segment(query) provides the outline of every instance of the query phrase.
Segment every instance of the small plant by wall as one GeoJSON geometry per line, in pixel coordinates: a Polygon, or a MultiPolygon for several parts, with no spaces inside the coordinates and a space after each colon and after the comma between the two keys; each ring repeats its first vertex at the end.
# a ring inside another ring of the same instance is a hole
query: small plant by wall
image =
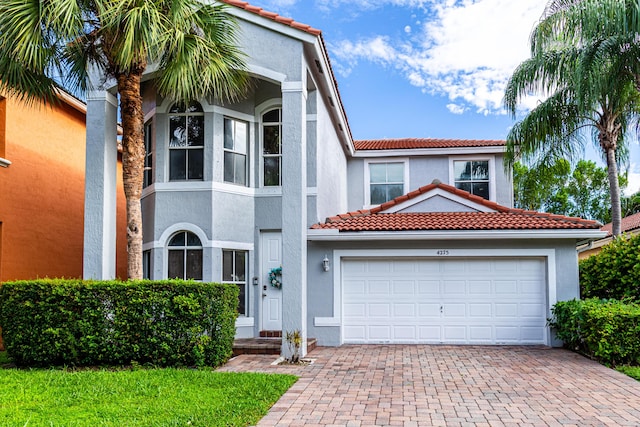
{"type": "Polygon", "coordinates": [[[4,283],[0,288],[0,323],[3,327],[4,344],[10,357],[19,366],[86,365],[124,365],[134,363],[161,366],[219,366],[231,357],[237,316],[238,288],[232,285],[175,280],[165,281],[127,281],[36,280],[4,283]]]}

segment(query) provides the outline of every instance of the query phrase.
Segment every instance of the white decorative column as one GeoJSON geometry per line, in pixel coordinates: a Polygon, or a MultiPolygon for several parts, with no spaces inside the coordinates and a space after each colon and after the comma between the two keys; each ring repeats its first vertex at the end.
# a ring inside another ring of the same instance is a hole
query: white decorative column
{"type": "Polygon", "coordinates": [[[116,185],[117,163],[117,98],[106,91],[94,91],[89,94],[87,101],[86,130],[85,206],[84,217],[84,239],[83,278],[88,279],[106,280],[115,278],[116,272],[116,185]]]}
{"type": "Polygon", "coordinates": [[[307,323],[307,211],[306,188],[307,184],[306,159],[306,89],[303,81],[282,83],[282,232],[282,260],[283,270],[282,283],[283,331],[282,354],[286,357],[291,356],[285,337],[287,332],[299,330],[303,337],[300,356],[306,355],[307,323]]]}

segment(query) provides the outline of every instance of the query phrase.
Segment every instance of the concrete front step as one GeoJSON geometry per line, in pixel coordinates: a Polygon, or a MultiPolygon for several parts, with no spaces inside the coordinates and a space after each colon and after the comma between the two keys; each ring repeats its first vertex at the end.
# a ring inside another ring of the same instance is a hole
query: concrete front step
{"type": "MultiPolygon", "coordinates": [[[[281,338],[246,338],[244,339],[235,339],[233,347],[233,357],[243,354],[268,354],[279,355],[281,350],[282,340],[281,338]]],[[[313,351],[317,344],[317,340],[314,338],[307,338],[307,352],[313,351]]]]}

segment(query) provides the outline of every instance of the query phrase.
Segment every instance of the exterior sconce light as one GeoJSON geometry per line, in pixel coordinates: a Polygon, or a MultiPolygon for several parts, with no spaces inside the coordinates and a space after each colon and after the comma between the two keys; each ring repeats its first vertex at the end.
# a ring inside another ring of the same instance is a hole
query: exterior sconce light
{"type": "Polygon", "coordinates": [[[258,277],[256,276],[255,275],[252,279],[253,285],[256,286],[259,284],[258,281],[258,277]]]}
{"type": "Polygon", "coordinates": [[[328,258],[326,254],[325,254],[324,258],[322,261],[322,267],[325,272],[328,272],[330,269],[330,263],[328,258]]]}

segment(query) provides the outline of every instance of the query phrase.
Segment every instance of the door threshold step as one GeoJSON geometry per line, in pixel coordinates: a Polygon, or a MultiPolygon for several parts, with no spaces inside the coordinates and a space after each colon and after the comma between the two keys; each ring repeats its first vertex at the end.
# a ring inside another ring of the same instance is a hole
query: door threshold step
{"type": "MultiPolygon", "coordinates": [[[[278,355],[281,353],[282,341],[280,338],[275,337],[273,338],[253,338],[235,339],[233,347],[233,357],[243,354],[269,354],[278,355]]],[[[317,339],[313,338],[307,338],[307,352],[310,352],[317,347],[317,339]]]]}

